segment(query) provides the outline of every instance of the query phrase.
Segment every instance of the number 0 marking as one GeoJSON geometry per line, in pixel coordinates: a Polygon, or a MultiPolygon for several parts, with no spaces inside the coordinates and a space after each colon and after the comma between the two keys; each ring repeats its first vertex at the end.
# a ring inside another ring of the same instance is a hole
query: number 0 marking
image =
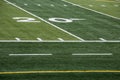
{"type": "Polygon", "coordinates": [[[70,23],[77,20],[87,20],[85,19],[72,18],[68,19],[64,18],[49,18],[48,20],[53,22],[64,23],[70,23]]]}
{"type": "Polygon", "coordinates": [[[12,18],[18,21],[16,22],[36,22],[34,23],[39,22],[41,22],[36,20],[37,19],[26,17],[14,17],[12,18]]]}

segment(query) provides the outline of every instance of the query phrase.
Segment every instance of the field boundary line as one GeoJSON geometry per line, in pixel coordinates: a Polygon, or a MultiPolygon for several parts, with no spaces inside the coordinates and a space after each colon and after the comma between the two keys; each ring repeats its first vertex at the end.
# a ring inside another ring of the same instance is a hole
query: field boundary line
{"type": "Polygon", "coordinates": [[[76,40],[79,39],[80,41],[81,38],[65,30],[51,23],[40,17],[24,9],[19,6],[16,5],[9,1],[5,0],[4,1],[19,9],[35,17],[43,21],[56,28],[72,36],[76,38],[76,40]]]}
{"type": "Polygon", "coordinates": [[[24,42],[34,42],[38,43],[43,42],[52,42],[50,43],[55,42],[75,42],[88,43],[96,43],[94,42],[99,43],[120,43],[120,40],[108,40],[104,41],[98,40],[87,40],[83,41],[79,40],[66,40],[62,41],[58,40],[45,40],[41,41],[37,40],[23,40],[19,41],[15,40],[0,40],[0,42],[19,42],[17,43],[24,42]]]}
{"type": "Polygon", "coordinates": [[[7,74],[5,75],[10,74],[36,74],[37,73],[41,74],[46,73],[46,74],[51,73],[120,73],[120,70],[51,70],[47,71],[23,71],[9,72],[0,72],[0,74],[7,74]]]}
{"type": "Polygon", "coordinates": [[[61,0],[61,1],[74,5],[84,9],[92,11],[103,15],[106,16],[119,20],[120,20],[120,18],[114,16],[101,12],[100,12],[96,10],[91,9],[80,5],[81,4],[76,4],[65,0],[61,0]]]}

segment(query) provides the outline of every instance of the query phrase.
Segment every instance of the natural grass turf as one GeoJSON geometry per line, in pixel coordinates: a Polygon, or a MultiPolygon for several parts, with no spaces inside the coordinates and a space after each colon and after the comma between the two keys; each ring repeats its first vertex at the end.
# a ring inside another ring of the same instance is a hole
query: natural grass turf
{"type": "Polygon", "coordinates": [[[84,39],[93,40],[98,40],[99,38],[103,38],[109,40],[119,40],[119,35],[118,35],[120,32],[120,21],[116,19],[103,15],[96,13],[92,11],[81,8],[70,4],[62,1],[60,0],[51,0],[53,1],[48,0],[40,1],[42,0],[37,0],[31,1],[33,0],[27,0],[24,2],[24,0],[18,1],[20,0],[7,0],[10,1],[13,3],[17,3],[15,4],[34,14],[41,17],[46,20],[48,21],[49,18],[59,17],[60,18],[65,18],[69,19],[72,18],[85,19],[87,20],[79,21],[74,21],[71,23],[62,23],[50,22],[58,26],[63,29],[68,31],[84,39]],[[39,6],[38,8],[37,4],[41,4],[40,8],[39,6]],[[27,6],[25,6],[24,3],[26,3],[29,5],[27,6]],[[54,4],[54,7],[53,7],[49,5],[54,4]],[[63,6],[65,4],[68,6],[63,6]]]}
{"type": "Polygon", "coordinates": [[[110,15],[120,18],[120,1],[118,0],[66,0],[77,4],[78,4],[82,6],[96,10],[110,15]],[[101,5],[105,5],[107,7],[102,7],[101,5]],[[88,5],[93,5],[93,7],[91,7],[88,5]],[[118,5],[117,7],[115,6],[118,5]]]}
{"type": "Polygon", "coordinates": [[[0,75],[0,79],[5,80],[17,80],[15,79],[20,80],[119,80],[120,79],[119,75],[120,75],[119,73],[68,73],[66,74],[63,73],[59,74],[20,74],[16,75],[18,74],[14,75],[0,75]]]}
{"type": "Polygon", "coordinates": [[[120,57],[119,51],[120,52],[119,46],[120,48],[120,43],[0,43],[0,64],[1,66],[0,71],[26,71],[43,70],[120,70],[119,63],[120,57]],[[72,53],[113,53],[113,55],[109,56],[72,56],[72,53]],[[9,54],[40,54],[42,53],[47,54],[47,53],[51,53],[54,55],[50,56],[9,56],[9,54]]]}
{"type": "Polygon", "coordinates": [[[56,38],[62,38],[66,40],[77,40],[76,38],[56,28],[46,23],[35,17],[30,15],[27,13],[23,11],[18,9],[19,8],[14,7],[11,5],[7,3],[2,0],[0,0],[0,40],[13,40],[17,37],[23,40],[38,40],[35,38],[40,38],[44,40],[59,40],[56,38]],[[23,23],[16,22],[16,20],[13,20],[13,17],[28,17],[36,19],[38,21],[40,21],[40,23],[27,23],[23,22],[23,23]]]}
{"type": "MultiPolygon", "coordinates": [[[[119,53],[120,51],[119,46],[120,48],[120,43],[0,43],[0,72],[22,71],[48,70],[120,70],[119,65],[120,55],[119,53]],[[72,53],[85,53],[87,52],[96,53],[94,52],[100,53],[104,52],[105,53],[109,53],[109,52],[113,53],[113,56],[71,56],[72,53]],[[52,56],[20,56],[22,57],[18,56],[9,56],[9,54],[24,54],[26,53],[32,54],[37,53],[51,53],[54,55],[52,56]]],[[[29,80],[34,80],[36,79],[43,80],[43,79],[50,80],[91,80],[89,79],[96,80],[119,80],[119,73],[45,73],[47,74],[43,73],[39,74],[38,73],[34,74],[9,74],[0,75],[0,79],[5,80],[29,80]]]]}

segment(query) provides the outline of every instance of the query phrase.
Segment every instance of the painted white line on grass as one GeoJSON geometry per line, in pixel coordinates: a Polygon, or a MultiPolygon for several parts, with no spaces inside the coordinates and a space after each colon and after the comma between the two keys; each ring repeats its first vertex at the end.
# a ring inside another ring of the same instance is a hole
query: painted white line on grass
{"type": "Polygon", "coordinates": [[[9,54],[9,56],[51,56],[53,54],[9,54]]]}
{"type": "Polygon", "coordinates": [[[75,38],[80,40],[80,37],[77,36],[61,28],[49,22],[38,16],[37,16],[34,14],[18,6],[6,0],[3,0],[6,2],[19,9],[35,17],[45,22],[58,29],[74,37],[75,37],[75,38]]]}
{"type": "Polygon", "coordinates": [[[103,41],[108,41],[103,38],[98,38],[103,41]]]}
{"type": "Polygon", "coordinates": [[[119,5],[114,5],[115,7],[119,7],[119,5]]]}
{"type": "Polygon", "coordinates": [[[120,40],[109,40],[105,41],[97,40],[87,40],[83,41],[79,40],[66,40],[62,41],[58,40],[45,40],[41,41],[35,40],[23,40],[19,41],[13,40],[0,40],[0,42],[17,42],[15,43],[20,42],[37,42],[35,43],[44,42],[46,43],[47,42],[51,42],[51,43],[56,42],[60,43],[58,42],[66,42],[64,43],[69,42],[75,42],[88,43],[120,43],[120,40]]]}
{"type": "Polygon", "coordinates": [[[111,53],[75,53],[71,55],[78,56],[110,56],[114,54],[111,53]]]}
{"type": "Polygon", "coordinates": [[[108,14],[97,11],[89,8],[87,8],[83,6],[70,2],[65,0],[61,0],[61,1],[74,5],[79,7],[82,8],[95,12],[103,15],[108,16],[112,18],[120,20],[120,18],[116,17],[113,16],[108,14]]]}
{"type": "Polygon", "coordinates": [[[101,7],[106,7],[106,5],[101,5],[101,7]]]}
{"type": "Polygon", "coordinates": [[[85,40],[82,38],[79,39],[84,42],[85,40]]]}
{"type": "Polygon", "coordinates": [[[19,38],[14,38],[18,41],[21,41],[21,39],[19,38]]]}
{"type": "Polygon", "coordinates": [[[37,38],[38,41],[44,41],[40,38],[37,38]]]}
{"type": "Polygon", "coordinates": [[[63,41],[65,41],[61,38],[58,38],[58,40],[63,41]]]}
{"type": "Polygon", "coordinates": [[[50,6],[54,7],[54,5],[52,3],[50,6]]]}
{"type": "Polygon", "coordinates": [[[25,6],[29,5],[25,3],[24,3],[25,6]]]}
{"type": "Polygon", "coordinates": [[[89,7],[93,7],[93,5],[88,5],[89,7]]]}
{"type": "Polygon", "coordinates": [[[41,4],[37,4],[37,6],[41,6],[41,4]]]}
{"type": "Polygon", "coordinates": [[[64,4],[65,7],[69,6],[65,4],[64,4]]]}

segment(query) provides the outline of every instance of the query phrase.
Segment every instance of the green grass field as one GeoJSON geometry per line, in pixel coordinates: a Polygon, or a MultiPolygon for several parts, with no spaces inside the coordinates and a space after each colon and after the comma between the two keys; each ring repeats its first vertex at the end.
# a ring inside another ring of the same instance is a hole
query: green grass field
{"type": "Polygon", "coordinates": [[[0,80],[119,80],[120,70],[120,63],[119,65],[120,57],[120,35],[119,37],[120,29],[120,4],[119,0],[0,0],[0,80]]]}
{"type": "Polygon", "coordinates": [[[113,16],[120,18],[120,8],[119,10],[120,6],[120,0],[66,0],[80,5],[87,7],[88,8],[90,8],[101,12],[106,13],[113,16]]]}
{"type": "Polygon", "coordinates": [[[80,80],[78,79],[85,80],[83,79],[87,80],[89,79],[96,80],[96,79],[100,80],[102,79],[111,80],[116,78],[116,80],[119,79],[118,73],[114,73],[120,70],[120,66],[119,62],[120,58],[119,51],[120,53],[120,48],[119,50],[120,44],[118,43],[0,43],[0,56],[0,65],[1,63],[0,70],[0,76],[2,80],[8,80],[7,77],[10,80],[17,80],[15,79],[22,80],[30,79],[29,80],[39,79],[56,80],[56,79],[59,80],[63,79],[64,80],[80,80]],[[85,53],[83,54],[92,53],[97,53],[95,54],[102,53],[113,53],[113,55],[94,55],[84,56],[86,55],[81,56],[71,55],[75,53],[85,53]],[[50,53],[53,55],[43,56],[26,56],[22,55],[23,54],[48,54],[50,53]],[[21,55],[9,55],[11,54],[21,54],[21,55]],[[86,71],[90,71],[90,73],[84,73],[86,71]],[[70,72],[66,73],[66,71],[74,71],[72,72],[70,72]],[[97,74],[93,72],[97,70],[97,74]],[[101,71],[103,71],[103,73],[98,73],[101,71]],[[114,71],[111,73],[109,73],[109,71],[114,71]],[[45,72],[47,71],[52,71],[50,72],[45,72]],[[59,71],[63,71],[64,72],[59,72],[59,71]],[[108,69],[108,73],[104,73],[107,72],[108,69]],[[74,72],[76,71],[78,71],[79,72],[74,72]],[[80,73],[82,72],[83,70],[83,73],[80,73]]]}

